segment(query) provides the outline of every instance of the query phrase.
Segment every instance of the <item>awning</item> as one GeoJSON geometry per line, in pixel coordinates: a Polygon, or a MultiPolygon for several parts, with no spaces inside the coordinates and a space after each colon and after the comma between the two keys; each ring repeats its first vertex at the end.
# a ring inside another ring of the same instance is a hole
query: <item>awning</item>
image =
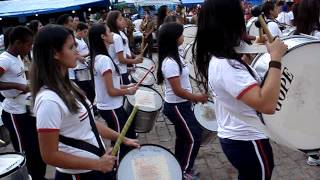
{"type": "Polygon", "coordinates": [[[86,6],[90,5],[94,6],[99,5],[109,5],[109,0],[11,0],[9,1],[0,1],[0,17],[8,17],[27,16],[37,14],[46,14],[50,13],[67,11],[80,9],[82,6],[86,6]]]}
{"type": "Polygon", "coordinates": [[[200,4],[204,2],[204,0],[182,0],[182,4],[186,5],[189,4],[200,4]]]}

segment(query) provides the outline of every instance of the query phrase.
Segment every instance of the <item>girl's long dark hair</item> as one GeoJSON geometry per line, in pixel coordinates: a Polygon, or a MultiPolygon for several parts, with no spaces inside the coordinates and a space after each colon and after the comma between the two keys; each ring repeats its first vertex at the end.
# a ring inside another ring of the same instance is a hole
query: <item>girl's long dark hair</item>
{"type": "Polygon", "coordinates": [[[159,28],[163,23],[166,16],[167,16],[168,8],[166,5],[162,5],[158,10],[157,23],[157,28],[159,31],[159,28]]]}
{"type": "Polygon", "coordinates": [[[320,24],[319,20],[320,12],[320,1],[318,0],[304,0],[300,2],[298,9],[298,15],[295,21],[296,23],[297,31],[298,33],[302,33],[310,35],[313,31],[317,30],[320,31],[320,24]]]}
{"type": "Polygon", "coordinates": [[[177,41],[179,37],[183,34],[183,27],[181,24],[175,23],[166,23],[168,24],[163,24],[163,25],[160,29],[158,36],[158,52],[159,50],[158,57],[158,67],[157,76],[158,84],[162,84],[164,80],[163,74],[161,70],[162,64],[165,58],[171,58],[177,62],[179,66],[180,74],[182,71],[182,65],[178,51],[178,43],[177,41]]]}
{"type": "Polygon", "coordinates": [[[69,77],[67,72],[65,76],[62,75],[61,70],[61,64],[54,58],[55,52],[61,52],[68,37],[72,36],[68,30],[64,27],[59,25],[55,25],[51,24],[46,26],[40,31],[36,35],[33,48],[33,54],[34,60],[32,61],[31,72],[31,90],[33,97],[36,97],[42,87],[46,86],[45,87],[55,92],[61,98],[68,108],[70,112],[75,113],[78,111],[79,107],[77,103],[76,99],[80,100],[85,100],[85,96],[83,92],[70,81],[69,77]]]}
{"type": "Polygon", "coordinates": [[[245,62],[241,60],[241,55],[237,54],[234,49],[237,46],[239,46],[242,36],[245,32],[245,22],[242,8],[241,7],[240,0],[206,0],[200,11],[198,21],[198,28],[194,44],[192,48],[193,55],[193,59],[195,62],[198,71],[197,78],[202,83],[200,83],[208,92],[208,73],[209,63],[212,56],[219,58],[233,59],[239,62],[247,68],[250,74],[254,77],[252,70],[245,62]]]}
{"type": "Polygon", "coordinates": [[[34,20],[30,21],[30,22],[27,26],[33,33],[35,36],[38,31],[38,26],[40,22],[39,20],[34,20]]]}
{"type": "MultiPolygon", "coordinates": [[[[93,74],[94,63],[95,61],[95,57],[100,54],[101,55],[105,55],[109,57],[112,60],[108,53],[107,48],[101,36],[104,35],[106,35],[107,29],[103,24],[94,24],[89,31],[89,36],[88,34],[89,40],[90,55],[91,61],[90,60],[91,66],[91,74],[93,74]]],[[[119,70],[115,63],[113,63],[115,67],[117,73],[119,73],[119,70]]]]}
{"type": "Polygon", "coordinates": [[[107,25],[110,29],[111,32],[118,34],[122,38],[123,42],[123,44],[126,44],[126,42],[120,34],[120,31],[117,26],[117,20],[118,18],[121,14],[121,12],[117,10],[113,10],[115,11],[111,11],[108,13],[107,20],[107,25]]]}

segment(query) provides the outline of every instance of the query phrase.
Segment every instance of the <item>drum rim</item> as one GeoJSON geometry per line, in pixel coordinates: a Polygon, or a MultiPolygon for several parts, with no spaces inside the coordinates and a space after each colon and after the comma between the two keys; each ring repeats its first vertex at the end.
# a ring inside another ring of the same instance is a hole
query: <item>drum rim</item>
{"type": "MultiPolygon", "coordinates": [[[[141,81],[141,85],[143,86],[148,86],[146,87],[154,85],[156,82],[156,78],[154,74],[153,73],[153,72],[148,73],[151,74],[154,80],[154,83],[149,85],[143,85],[141,81]]],[[[144,67],[138,66],[139,67],[135,67],[138,68],[145,69],[146,71],[150,70],[144,67]]],[[[134,74],[134,73],[130,73],[131,78],[134,79],[134,81],[138,82],[137,81],[135,78],[133,78],[132,74],[134,74]]]]}
{"type": "MultiPolygon", "coordinates": [[[[214,131],[210,130],[202,125],[196,117],[196,119],[197,121],[200,126],[205,129],[211,132],[216,132],[218,131],[214,131]]],[[[214,104],[214,102],[210,100],[207,101],[210,102],[214,104]]],[[[192,110],[195,115],[194,109],[193,107],[193,110],[192,110]]],[[[195,103],[194,106],[197,104],[198,104],[200,103],[195,103]]]]}
{"type": "MultiPolygon", "coordinates": [[[[288,49],[286,53],[285,52],[284,56],[291,52],[292,51],[296,49],[305,45],[320,43],[320,40],[317,40],[315,37],[314,39],[308,36],[298,35],[291,35],[293,36],[289,36],[281,38],[281,40],[285,40],[297,38],[310,38],[308,39],[312,41],[304,42],[294,47],[288,49]]],[[[254,59],[251,64],[251,67],[255,67],[254,66],[260,57],[264,55],[265,54],[269,54],[267,53],[261,53],[257,55],[254,59]]]]}
{"type": "Polygon", "coordinates": [[[22,153],[16,152],[6,152],[4,153],[0,153],[0,156],[3,155],[11,154],[20,155],[23,157],[23,160],[21,164],[18,165],[20,166],[17,166],[9,171],[3,174],[0,174],[0,178],[5,177],[13,173],[14,172],[15,172],[23,166],[24,166],[26,162],[26,158],[25,157],[22,153]]]}
{"type": "MultiPolygon", "coordinates": [[[[159,109],[152,111],[148,111],[140,110],[140,109],[137,111],[148,113],[153,113],[162,109],[163,108],[164,100],[161,94],[156,90],[152,87],[148,86],[138,86],[140,87],[149,88],[156,92],[161,98],[162,100],[161,107],[159,109]]],[[[128,96],[130,95],[125,95],[125,99],[127,100],[130,105],[130,106],[134,107],[130,102],[127,97],[128,96]]]]}
{"type": "MultiPolygon", "coordinates": [[[[158,144],[146,143],[147,144],[142,144],[141,143],[140,148],[143,146],[154,146],[159,147],[165,150],[175,158],[178,163],[177,163],[180,168],[182,177],[183,175],[183,170],[179,162],[175,156],[173,152],[169,151],[171,150],[167,148],[158,144]]],[[[117,171],[117,180],[119,177],[118,178],[119,174],[118,176],[119,172],[120,171],[117,171]]],[[[130,151],[126,154],[129,154],[132,150],[130,151]]],[[[121,163],[120,161],[119,166],[120,168],[121,163]]],[[[138,149],[136,148],[134,149],[133,150],[138,149]]],[[[125,154],[124,158],[126,156],[125,154]]]]}

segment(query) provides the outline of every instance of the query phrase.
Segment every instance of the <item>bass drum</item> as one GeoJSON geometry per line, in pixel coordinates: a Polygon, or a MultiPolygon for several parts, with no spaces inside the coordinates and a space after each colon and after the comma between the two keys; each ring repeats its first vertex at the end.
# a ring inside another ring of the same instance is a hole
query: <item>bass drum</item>
{"type": "MultiPolygon", "coordinates": [[[[133,83],[136,83],[140,81],[148,71],[148,69],[141,67],[136,67],[134,72],[132,72],[130,76],[133,83]]],[[[149,72],[146,77],[141,83],[141,85],[146,86],[153,86],[156,81],[156,79],[153,73],[151,72],[149,72]]]]}
{"type": "Polygon", "coordinates": [[[135,65],[138,67],[142,67],[148,69],[149,69],[153,66],[156,67],[156,65],[154,61],[150,59],[146,58],[143,58],[143,62],[135,65]]]}
{"type": "MultiPolygon", "coordinates": [[[[316,151],[320,149],[320,140],[319,142],[320,133],[319,129],[320,125],[319,116],[320,118],[320,100],[319,96],[320,86],[319,75],[320,77],[320,61],[319,63],[320,55],[318,51],[320,48],[320,42],[309,36],[290,36],[292,37],[283,38],[284,43],[288,45],[288,50],[282,60],[281,90],[276,111],[273,115],[262,114],[261,122],[251,121],[249,117],[246,122],[255,126],[264,132],[278,143],[285,145],[294,149],[306,152],[311,151],[316,151]]],[[[257,56],[253,61],[252,66],[263,79],[269,69],[268,65],[270,61],[270,55],[266,53],[257,56]]]]}
{"type": "Polygon", "coordinates": [[[256,27],[255,22],[259,20],[258,19],[257,17],[253,17],[250,19],[249,20],[246,25],[247,33],[252,36],[259,36],[259,28],[256,27]]]}
{"type": "Polygon", "coordinates": [[[132,150],[126,154],[120,163],[117,174],[117,179],[120,180],[182,180],[182,171],[181,167],[173,154],[168,150],[158,145],[148,144],[143,144],[140,148],[132,150]]]}

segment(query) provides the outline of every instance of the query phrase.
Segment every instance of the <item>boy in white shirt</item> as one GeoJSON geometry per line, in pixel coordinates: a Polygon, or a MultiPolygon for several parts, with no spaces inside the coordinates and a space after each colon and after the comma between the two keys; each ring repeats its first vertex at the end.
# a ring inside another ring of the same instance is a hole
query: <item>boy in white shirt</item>
{"type": "Polygon", "coordinates": [[[270,1],[266,1],[268,2],[265,2],[262,8],[262,10],[264,14],[266,17],[266,22],[271,33],[274,37],[282,37],[282,32],[276,19],[278,17],[279,11],[279,6],[275,3],[270,1]]]}

